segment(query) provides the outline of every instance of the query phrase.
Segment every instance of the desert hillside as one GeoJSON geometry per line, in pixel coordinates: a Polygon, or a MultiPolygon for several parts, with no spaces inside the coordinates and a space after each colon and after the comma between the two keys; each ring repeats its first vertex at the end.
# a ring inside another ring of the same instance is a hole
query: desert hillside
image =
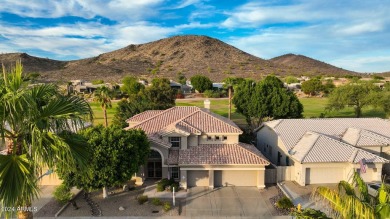
{"type": "Polygon", "coordinates": [[[215,81],[220,81],[229,76],[246,77],[257,79],[269,74],[284,75],[323,75],[342,76],[348,74],[356,74],[356,72],[345,70],[304,56],[288,54],[268,60],[261,59],[236,48],[219,40],[205,36],[187,35],[171,37],[144,44],[130,45],[124,48],[110,52],[101,54],[95,57],[71,61],[59,61],[35,57],[22,53],[0,54],[0,61],[8,65],[21,58],[25,72],[37,72],[41,74],[41,79],[53,81],[66,81],[74,79],[84,79],[88,80],[99,79],[118,83],[125,75],[132,75],[145,78],[164,77],[175,79],[177,74],[181,72],[188,78],[198,73],[206,75],[215,81]]]}

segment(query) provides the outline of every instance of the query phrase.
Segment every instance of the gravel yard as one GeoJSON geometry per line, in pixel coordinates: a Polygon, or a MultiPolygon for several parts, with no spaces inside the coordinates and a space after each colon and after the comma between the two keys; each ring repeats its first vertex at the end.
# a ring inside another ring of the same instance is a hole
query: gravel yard
{"type": "MultiPolygon", "coordinates": [[[[132,191],[126,191],[124,192],[120,189],[114,190],[114,193],[110,195],[107,199],[102,199],[102,191],[96,191],[91,193],[90,197],[93,202],[97,204],[98,208],[101,210],[102,216],[179,216],[179,209],[177,206],[176,208],[172,207],[171,211],[165,212],[161,206],[156,206],[151,203],[151,200],[141,205],[137,202],[137,197],[143,193],[144,187],[139,187],[132,191]],[[123,206],[123,211],[118,209],[123,206]]],[[[75,210],[71,203],[58,217],[69,217],[92,216],[91,208],[86,201],[83,194],[80,194],[75,200],[79,209],[75,210]]],[[[33,216],[38,217],[53,217],[54,215],[60,208],[54,199],[53,199],[38,212],[33,216]]],[[[171,201],[169,200],[161,200],[164,201],[171,201]]]]}

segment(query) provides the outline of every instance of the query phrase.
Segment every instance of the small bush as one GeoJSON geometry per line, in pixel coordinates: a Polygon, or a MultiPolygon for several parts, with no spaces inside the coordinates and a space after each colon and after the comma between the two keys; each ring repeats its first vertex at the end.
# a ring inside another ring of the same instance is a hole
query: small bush
{"type": "Polygon", "coordinates": [[[148,201],[148,196],[144,195],[140,196],[138,196],[138,203],[141,205],[148,201]]]}
{"type": "Polygon", "coordinates": [[[287,197],[285,196],[281,198],[276,202],[276,207],[280,208],[281,209],[290,209],[294,207],[294,205],[292,201],[287,197]]]}
{"type": "Polygon", "coordinates": [[[153,205],[158,206],[163,204],[163,203],[160,199],[156,198],[153,198],[151,202],[153,205]]]}
{"type": "Polygon", "coordinates": [[[170,187],[170,191],[173,192],[173,188],[175,188],[175,192],[177,192],[179,189],[179,183],[175,182],[171,184],[170,187]]]}
{"type": "Polygon", "coordinates": [[[172,209],[170,208],[172,208],[170,203],[168,202],[164,202],[163,206],[163,210],[166,212],[170,210],[172,209]]]}
{"type": "Polygon", "coordinates": [[[292,213],[292,215],[296,217],[298,219],[330,219],[326,214],[318,210],[313,209],[309,208],[307,208],[302,211],[298,211],[298,210],[292,213]]]}
{"type": "Polygon", "coordinates": [[[156,188],[158,192],[161,192],[166,190],[164,189],[168,186],[169,186],[174,183],[174,180],[173,179],[169,180],[166,178],[162,179],[159,183],[158,181],[156,188]]]}
{"type": "Polygon", "coordinates": [[[61,204],[65,204],[71,200],[73,195],[70,191],[70,188],[63,184],[61,184],[61,185],[57,187],[53,193],[53,195],[56,201],[57,201],[61,204]]]}

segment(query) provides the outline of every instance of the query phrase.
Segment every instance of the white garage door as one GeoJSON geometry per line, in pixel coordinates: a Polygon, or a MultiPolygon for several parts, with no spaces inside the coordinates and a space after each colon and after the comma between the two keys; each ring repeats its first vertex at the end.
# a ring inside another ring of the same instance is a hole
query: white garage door
{"type": "Polygon", "coordinates": [[[342,180],[344,180],[344,169],[342,168],[306,168],[306,184],[313,184],[334,183],[338,183],[342,180]]]}
{"type": "Polygon", "coordinates": [[[201,170],[191,170],[187,172],[187,182],[189,187],[202,186],[209,186],[209,183],[208,170],[205,171],[201,170]]]}
{"type": "Polygon", "coordinates": [[[253,171],[249,170],[250,171],[234,170],[222,170],[220,171],[214,171],[214,186],[218,187],[223,186],[257,186],[257,171],[253,171]]]}

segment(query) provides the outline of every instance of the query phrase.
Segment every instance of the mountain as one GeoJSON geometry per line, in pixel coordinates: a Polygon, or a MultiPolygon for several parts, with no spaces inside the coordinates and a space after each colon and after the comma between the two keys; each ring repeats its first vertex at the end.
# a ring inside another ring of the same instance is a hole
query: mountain
{"type": "Polygon", "coordinates": [[[0,61],[6,64],[13,63],[20,58],[26,72],[39,72],[42,79],[53,81],[66,81],[74,79],[84,79],[89,80],[102,79],[108,82],[119,82],[125,75],[133,75],[144,78],[161,77],[176,78],[178,72],[182,73],[188,78],[198,73],[206,75],[214,81],[220,81],[229,76],[246,77],[257,79],[269,74],[284,75],[299,75],[306,74],[316,75],[321,74],[339,76],[357,73],[332,66],[328,64],[303,56],[290,54],[274,58],[270,60],[265,60],[252,55],[238,49],[219,40],[205,36],[187,35],[167,38],[148,43],[136,45],[130,45],[124,48],[110,52],[101,54],[95,57],[71,61],[58,61],[30,56],[24,53],[0,54],[0,61]]]}
{"type": "Polygon", "coordinates": [[[284,65],[296,70],[303,72],[310,75],[340,75],[357,74],[357,72],[355,72],[336,67],[334,66],[318,60],[314,59],[301,55],[290,54],[287,54],[273,58],[268,61],[270,61],[276,64],[284,65]]]}

